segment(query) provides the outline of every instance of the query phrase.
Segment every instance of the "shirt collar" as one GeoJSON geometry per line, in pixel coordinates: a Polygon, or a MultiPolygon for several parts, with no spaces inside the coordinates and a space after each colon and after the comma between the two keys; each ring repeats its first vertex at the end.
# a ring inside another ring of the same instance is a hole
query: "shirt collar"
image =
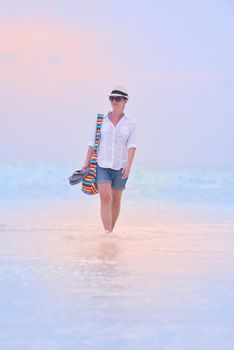
{"type": "MultiPolygon", "coordinates": [[[[109,111],[103,115],[105,116],[103,117],[109,118],[109,113],[111,113],[111,111],[109,111]]],[[[121,118],[125,118],[128,119],[128,116],[124,113],[123,112],[123,117],[121,118]]]]}

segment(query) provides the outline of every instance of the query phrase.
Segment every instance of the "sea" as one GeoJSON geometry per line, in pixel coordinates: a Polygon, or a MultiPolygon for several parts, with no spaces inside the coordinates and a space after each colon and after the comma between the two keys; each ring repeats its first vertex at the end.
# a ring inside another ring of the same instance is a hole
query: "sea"
{"type": "MultiPolygon", "coordinates": [[[[155,209],[160,208],[168,209],[178,207],[196,214],[211,216],[213,220],[229,221],[233,222],[234,216],[234,166],[229,168],[185,167],[171,167],[155,166],[144,164],[144,165],[133,167],[127,183],[127,187],[124,196],[126,202],[136,204],[143,209],[150,207],[155,209]]],[[[1,212],[13,211],[14,207],[31,209],[35,204],[37,207],[49,205],[59,205],[64,206],[75,201],[77,206],[84,207],[91,206],[98,201],[98,195],[92,196],[85,195],[81,190],[81,184],[73,186],[69,185],[68,178],[75,170],[71,165],[64,165],[48,164],[16,161],[9,163],[0,163],[0,188],[1,212]]]]}

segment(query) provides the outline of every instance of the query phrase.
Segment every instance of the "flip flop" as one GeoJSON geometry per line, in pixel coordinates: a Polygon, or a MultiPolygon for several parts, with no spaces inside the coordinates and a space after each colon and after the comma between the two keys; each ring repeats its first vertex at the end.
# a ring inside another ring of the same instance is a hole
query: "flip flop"
{"type": "Polygon", "coordinates": [[[89,174],[90,170],[89,166],[88,168],[87,168],[83,170],[78,170],[73,173],[69,178],[69,182],[71,185],[75,185],[81,182],[83,179],[84,178],[89,174]]]}

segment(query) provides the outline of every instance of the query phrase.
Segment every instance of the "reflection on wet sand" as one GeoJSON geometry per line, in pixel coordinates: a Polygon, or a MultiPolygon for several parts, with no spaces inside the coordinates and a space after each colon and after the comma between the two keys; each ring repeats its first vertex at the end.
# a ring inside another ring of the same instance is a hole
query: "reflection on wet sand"
{"type": "Polygon", "coordinates": [[[162,344],[174,344],[167,349],[179,350],[184,349],[198,350],[210,350],[209,344],[213,344],[212,349],[228,349],[234,339],[230,319],[233,315],[233,293],[234,241],[232,225],[205,224],[196,222],[179,222],[163,219],[141,225],[132,219],[126,223],[120,222],[114,234],[109,236],[100,234],[96,222],[83,223],[77,220],[67,220],[63,217],[48,221],[27,219],[27,223],[12,227],[6,225],[1,227],[0,274],[1,283],[0,296],[0,332],[2,349],[62,349],[106,350],[110,348],[136,350],[162,348],[162,344]]]}

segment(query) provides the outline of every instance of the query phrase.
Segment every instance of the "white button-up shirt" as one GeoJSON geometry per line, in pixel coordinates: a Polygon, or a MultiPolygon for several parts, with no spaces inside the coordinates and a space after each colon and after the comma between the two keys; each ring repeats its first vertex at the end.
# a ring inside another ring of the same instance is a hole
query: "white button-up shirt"
{"type": "MultiPolygon", "coordinates": [[[[127,165],[128,157],[128,149],[132,147],[137,148],[136,141],[136,129],[134,121],[128,117],[124,114],[116,126],[115,127],[110,118],[110,114],[108,113],[104,115],[103,121],[101,127],[101,137],[98,149],[97,156],[97,162],[100,167],[109,168],[117,170],[121,169],[127,165]]],[[[95,140],[95,131],[93,136],[88,145],[94,148],[95,140]]],[[[95,129],[96,132],[96,126],[95,129]]]]}

